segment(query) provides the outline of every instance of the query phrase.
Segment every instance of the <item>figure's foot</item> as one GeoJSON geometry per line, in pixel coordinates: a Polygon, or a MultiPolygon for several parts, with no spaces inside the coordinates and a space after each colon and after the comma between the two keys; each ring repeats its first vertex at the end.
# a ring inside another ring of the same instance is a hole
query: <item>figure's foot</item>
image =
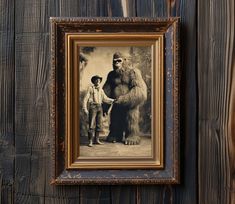
{"type": "Polygon", "coordinates": [[[90,140],[88,146],[91,147],[93,146],[93,144],[92,140],[90,140]]]}
{"type": "Polygon", "coordinates": [[[101,145],[105,144],[98,139],[96,139],[96,143],[100,145],[101,145]]]}
{"type": "Polygon", "coordinates": [[[112,136],[108,136],[106,140],[108,142],[116,143],[116,138],[112,136]]]}
{"type": "Polygon", "coordinates": [[[141,140],[139,136],[130,136],[126,138],[124,143],[126,144],[124,145],[136,145],[140,144],[140,140],[141,140]]]}

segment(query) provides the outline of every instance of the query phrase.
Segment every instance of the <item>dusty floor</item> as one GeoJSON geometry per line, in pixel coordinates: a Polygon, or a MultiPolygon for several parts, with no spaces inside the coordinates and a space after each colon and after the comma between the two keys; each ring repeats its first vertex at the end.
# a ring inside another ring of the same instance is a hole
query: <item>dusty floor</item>
{"type": "Polygon", "coordinates": [[[101,141],[105,143],[102,145],[93,145],[93,147],[88,147],[88,142],[86,137],[81,138],[80,155],[80,156],[93,157],[106,157],[108,156],[113,157],[128,156],[132,157],[132,156],[136,157],[145,156],[151,156],[151,149],[152,151],[151,142],[151,137],[144,136],[142,137],[141,138],[141,143],[138,145],[125,145],[122,143],[109,143],[104,141],[104,138],[101,138],[101,141]]]}

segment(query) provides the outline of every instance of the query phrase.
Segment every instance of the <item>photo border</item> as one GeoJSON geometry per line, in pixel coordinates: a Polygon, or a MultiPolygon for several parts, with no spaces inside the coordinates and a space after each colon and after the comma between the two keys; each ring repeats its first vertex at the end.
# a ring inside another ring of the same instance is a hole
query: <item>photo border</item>
{"type": "Polygon", "coordinates": [[[51,79],[51,102],[51,108],[52,144],[52,157],[53,161],[52,176],[52,184],[138,184],[179,183],[179,70],[178,66],[179,54],[179,35],[178,30],[179,18],[155,19],[157,18],[64,18],[54,17],[50,19],[51,23],[51,62],[52,66],[51,79]],[[124,33],[136,33],[140,35],[143,33],[147,34],[155,33],[155,35],[164,34],[164,46],[165,50],[164,59],[164,92],[163,96],[164,100],[164,168],[158,169],[142,169],[140,168],[130,169],[123,167],[113,173],[113,168],[95,169],[67,169],[67,165],[66,156],[72,152],[66,148],[66,127],[67,122],[66,111],[66,92],[66,70],[65,66],[66,56],[66,35],[69,33],[78,33],[82,35],[91,34],[96,34],[115,33],[120,30],[124,33]]]}

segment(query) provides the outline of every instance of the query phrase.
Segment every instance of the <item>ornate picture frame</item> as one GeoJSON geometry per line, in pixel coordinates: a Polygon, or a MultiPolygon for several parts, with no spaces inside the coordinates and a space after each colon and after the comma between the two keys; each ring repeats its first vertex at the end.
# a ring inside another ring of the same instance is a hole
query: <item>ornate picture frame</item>
{"type": "Polygon", "coordinates": [[[175,184],[179,183],[179,37],[179,18],[160,19],[152,18],[66,18],[54,17],[50,19],[51,25],[51,116],[52,138],[52,184],[160,184],[164,183],[175,184]]]}

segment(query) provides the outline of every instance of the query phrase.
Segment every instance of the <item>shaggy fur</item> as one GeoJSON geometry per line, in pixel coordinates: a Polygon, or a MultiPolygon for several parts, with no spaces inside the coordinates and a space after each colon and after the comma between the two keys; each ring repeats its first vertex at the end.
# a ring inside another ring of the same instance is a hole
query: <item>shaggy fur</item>
{"type": "Polygon", "coordinates": [[[110,132],[107,138],[108,141],[122,141],[124,135],[125,137],[125,144],[139,144],[140,140],[139,133],[139,106],[142,105],[147,98],[147,88],[145,83],[141,75],[140,70],[128,68],[123,68],[109,72],[108,76],[103,88],[107,96],[111,98],[117,99],[116,103],[115,103],[111,112],[111,117],[110,132]]]}

